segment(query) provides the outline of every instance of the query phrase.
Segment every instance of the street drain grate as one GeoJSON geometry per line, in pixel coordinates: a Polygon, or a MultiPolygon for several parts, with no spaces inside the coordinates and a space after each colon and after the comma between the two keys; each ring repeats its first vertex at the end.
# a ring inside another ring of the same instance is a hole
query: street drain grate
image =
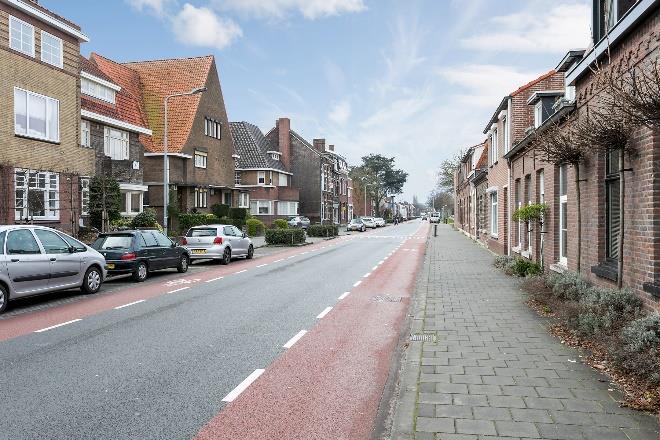
{"type": "Polygon", "coordinates": [[[402,297],[391,296],[387,295],[377,295],[372,297],[372,300],[378,302],[400,302],[402,301],[402,297]]]}
{"type": "Polygon", "coordinates": [[[425,333],[414,333],[410,334],[410,341],[432,342],[436,342],[436,336],[435,334],[425,333]]]}

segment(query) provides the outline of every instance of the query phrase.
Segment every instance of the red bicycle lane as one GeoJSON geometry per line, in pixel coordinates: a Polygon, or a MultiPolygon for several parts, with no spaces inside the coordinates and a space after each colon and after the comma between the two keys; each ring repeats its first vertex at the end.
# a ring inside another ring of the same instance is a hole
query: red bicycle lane
{"type": "Polygon", "coordinates": [[[391,361],[396,348],[414,288],[416,276],[423,263],[426,237],[429,227],[425,223],[414,235],[424,235],[424,240],[412,238],[405,241],[393,254],[366,277],[356,281],[357,286],[308,332],[269,366],[261,375],[204,427],[198,433],[194,440],[233,439],[365,439],[370,437],[388,376],[391,361]]]}

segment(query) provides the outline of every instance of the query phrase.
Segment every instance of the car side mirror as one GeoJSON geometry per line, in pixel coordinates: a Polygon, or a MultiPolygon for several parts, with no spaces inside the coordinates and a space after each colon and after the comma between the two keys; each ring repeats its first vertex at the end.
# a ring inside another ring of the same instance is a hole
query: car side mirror
{"type": "Polygon", "coordinates": [[[172,241],[171,247],[173,248],[177,247],[177,244],[173,242],[172,241]]]}
{"type": "Polygon", "coordinates": [[[245,233],[243,233],[242,236],[242,238],[247,238],[247,234],[245,233]]]}
{"type": "Polygon", "coordinates": [[[76,252],[76,248],[73,246],[69,246],[68,248],[68,252],[70,253],[74,253],[76,252]]]}

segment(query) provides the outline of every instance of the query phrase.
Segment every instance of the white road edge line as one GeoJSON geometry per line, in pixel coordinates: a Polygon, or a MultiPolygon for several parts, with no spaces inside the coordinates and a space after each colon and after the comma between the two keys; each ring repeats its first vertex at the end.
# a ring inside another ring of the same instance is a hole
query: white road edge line
{"type": "Polygon", "coordinates": [[[286,343],[283,346],[283,348],[290,348],[300,339],[308,332],[305,330],[301,330],[286,343]]]}
{"type": "Polygon", "coordinates": [[[341,296],[338,297],[339,300],[342,300],[346,298],[350,293],[350,291],[346,291],[348,292],[344,292],[341,296]]]}
{"type": "Polygon", "coordinates": [[[234,273],[234,274],[238,274],[247,272],[249,270],[245,269],[240,271],[234,273]]]}
{"type": "Polygon", "coordinates": [[[257,369],[252,373],[245,379],[233,390],[222,399],[223,402],[232,402],[246,389],[266,370],[263,369],[257,369]]]}
{"type": "Polygon", "coordinates": [[[358,281],[355,283],[354,283],[353,287],[356,287],[360,285],[362,281],[360,281],[362,280],[358,281]]]}
{"type": "Polygon", "coordinates": [[[380,260],[377,265],[382,265],[384,263],[384,259],[382,260],[380,260]]]}
{"type": "Polygon", "coordinates": [[[283,261],[283,259],[280,259],[273,261],[273,263],[277,263],[283,261]]]}
{"type": "Polygon", "coordinates": [[[371,272],[368,272],[370,273],[365,273],[367,274],[363,275],[363,278],[366,278],[370,276],[371,274],[371,272]]]}
{"type": "Polygon", "coordinates": [[[224,276],[222,276],[212,279],[206,281],[206,283],[209,283],[214,282],[220,280],[224,278],[224,276]]]}
{"type": "Polygon", "coordinates": [[[372,271],[376,271],[374,270],[378,269],[378,267],[380,263],[378,264],[372,268],[372,271]]]}
{"type": "Polygon", "coordinates": [[[263,263],[265,264],[257,265],[256,268],[259,268],[264,267],[269,265],[267,263],[263,263]]]}
{"type": "Polygon", "coordinates": [[[135,301],[130,303],[115,307],[113,308],[116,310],[117,310],[134,305],[144,302],[146,301],[143,299],[141,300],[135,301]]]}
{"type": "Polygon", "coordinates": [[[315,318],[320,319],[321,319],[324,317],[331,311],[333,307],[327,307],[315,318]]]}
{"type": "Polygon", "coordinates": [[[190,288],[189,286],[185,287],[184,287],[167,292],[168,294],[175,293],[181,291],[186,290],[190,288]]]}
{"type": "Polygon", "coordinates": [[[34,333],[39,333],[43,332],[60,327],[77,322],[83,320],[81,319],[76,319],[69,321],[55,325],[49,327],[34,331],[34,333]]]}
{"type": "Polygon", "coordinates": [[[287,258],[287,259],[291,259],[296,257],[298,255],[292,255],[288,257],[287,258]]]}

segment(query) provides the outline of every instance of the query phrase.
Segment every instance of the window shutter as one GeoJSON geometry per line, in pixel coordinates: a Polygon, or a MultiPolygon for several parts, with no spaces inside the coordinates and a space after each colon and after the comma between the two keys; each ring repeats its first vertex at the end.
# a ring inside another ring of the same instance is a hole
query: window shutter
{"type": "Polygon", "coordinates": [[[608,209],[609,225],[609,256],[612,258],[618,258],[619,230],[620,232],[620,201],[619,182],[617,180],[612,182],[608,185],[609,195],[609,205],[608,209]]]}

